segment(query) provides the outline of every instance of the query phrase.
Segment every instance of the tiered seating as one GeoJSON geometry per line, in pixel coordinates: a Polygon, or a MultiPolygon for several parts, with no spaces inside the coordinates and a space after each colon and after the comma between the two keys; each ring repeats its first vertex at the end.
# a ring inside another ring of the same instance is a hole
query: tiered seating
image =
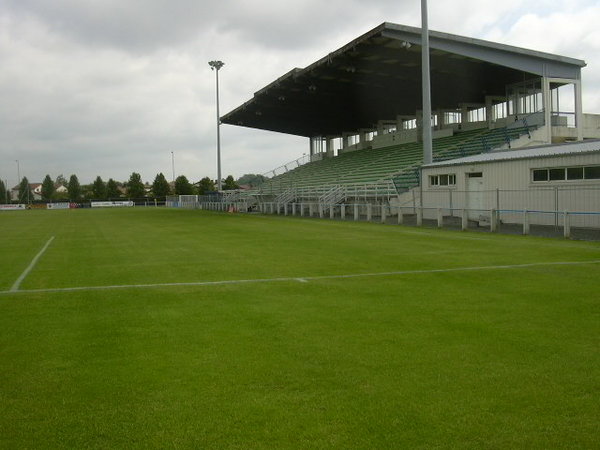
{"type": "MultiPolygon", "coordinates": [[[[398,188],[408,188],[418,185],[418,168],[422,163],[423,144],[416,142],[381,148],[361,150],[345,153],[333,158],[328,158],[303,165],[267,181],[261,188],[264,193],[280,192],[286,189],[332,185],[336,184],[341,185],[372,183],[392,179],[398,188]]],[[[504,128],[491,130],[483,129],[456,132],[453,136],[435,139],[433,143],[433,161],[441,161],[481,153],[500,146],[527,133],[527,127],[508,129],[504,128]]]]}

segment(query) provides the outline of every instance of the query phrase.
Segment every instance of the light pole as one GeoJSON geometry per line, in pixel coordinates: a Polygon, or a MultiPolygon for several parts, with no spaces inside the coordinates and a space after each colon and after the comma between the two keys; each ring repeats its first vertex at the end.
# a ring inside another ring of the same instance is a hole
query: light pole
{"type": "Polygon", "coordinates": [[[219,101],[219,71],[224,65],[223,61],[217,60],[213,60],[208,63],[211,68],[211,70],[215,70],[216,74],[216,109],[217,131],[217,183],[218,191],[222,191],[221,170],[220,140],[220,124],[219,101]]]}
{"type": "Polygon", "coordinates": [[[172,177],[173,185],[175,182],[175,174],[174,157],[174,153],[175,152],[171,151],[172,161],[172,177]]]}
{"type": "Polygon", "coordinates": [[[422,46],[421,50],[422,54],[422,94],[423,104],[422,108],[423,146],[423,163],[428,164],[432,163],[432,146],[431,113],[431,98],[430,75],[429,35],[428,26],[427,0],[421,0],[422,32],[422,46]]]}

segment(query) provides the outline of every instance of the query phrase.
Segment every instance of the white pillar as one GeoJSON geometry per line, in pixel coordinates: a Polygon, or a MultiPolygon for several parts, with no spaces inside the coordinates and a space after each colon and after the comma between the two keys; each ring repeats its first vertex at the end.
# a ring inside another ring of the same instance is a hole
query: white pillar
{"type": "Polygon", "coordinates": [[[582,87],[581,80],[577,80],[574,82],[575,96],[575,119],[577,130],[577,140],[582,142],[583,138],[583,131],[584,123],[583,118],[582,95],[582,87]]]}
{"type": "Polygon", "coordinates": [[[542,77],[542,94],[544,106],[544,114],[546,129],[546,133],[545,140],[548,144],[552,143],[552,123],[551,119],[552,107],[552,103],[550,87],[550,80],[546,77],[542,77]]]}

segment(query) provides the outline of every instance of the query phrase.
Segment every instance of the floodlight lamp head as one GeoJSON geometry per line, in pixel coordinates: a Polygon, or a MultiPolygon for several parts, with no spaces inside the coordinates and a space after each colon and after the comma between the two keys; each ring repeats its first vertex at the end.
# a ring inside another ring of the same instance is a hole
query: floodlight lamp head
{"type": "Polygon", "coordinates": [[[211,70],[215,70],[216,69],[217,71],[223,67],[224,65],[224,63],[222,61],[218,60],[212,60],[214,61],[209,61],[209,63],[208,63],[211,68],[211,70]]]}

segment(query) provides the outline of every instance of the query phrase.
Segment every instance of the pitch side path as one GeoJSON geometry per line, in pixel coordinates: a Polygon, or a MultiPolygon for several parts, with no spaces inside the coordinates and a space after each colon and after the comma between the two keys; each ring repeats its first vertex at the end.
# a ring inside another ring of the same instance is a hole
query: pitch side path
{"type": "Polygon", "coordinates": [[[597,448],[600,383],[600,243],[286,217],[140,208],[117,210],[23,211],[0,213],[0,402],[0,448],[154,447],[267,448],[597,448]]]}

